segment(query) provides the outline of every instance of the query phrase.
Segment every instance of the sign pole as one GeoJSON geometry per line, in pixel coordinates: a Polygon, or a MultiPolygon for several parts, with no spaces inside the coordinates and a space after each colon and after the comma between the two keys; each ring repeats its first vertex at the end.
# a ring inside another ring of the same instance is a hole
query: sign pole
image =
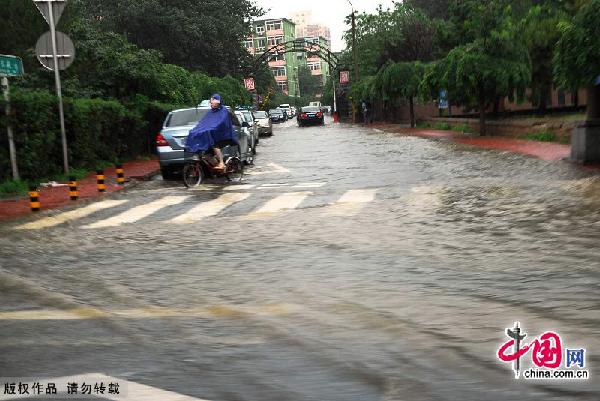
{"type": "Polygon", "coordinates": [[[51,35],[55,80],[57,95],[59,103],[59,113],[61,132],[61,136],[63,155],[64,167],[65,175],[69,176],[69,169],[66,134],[64,118],[64,112],[62,96],[62,92],[58,62],[55,25],[54,21],[53,0],[47,1],[49,9],[48,16],[51,35]]]}
{"type": "Polygon", "coordinates": [[[1,76],[1,84],[3,89],[5,102],[5,112],[8,119],[7,126],[7,133],[9,144],[9,150],[11,163],[12,175],[14,180],[19,180],[19,174],[17,164],[17,160],[16,149],[14,141],[14,137],[12,127],[10,123],[10,111],[11,113],[10,105],[9,82],[7,76],[1,76]]]}

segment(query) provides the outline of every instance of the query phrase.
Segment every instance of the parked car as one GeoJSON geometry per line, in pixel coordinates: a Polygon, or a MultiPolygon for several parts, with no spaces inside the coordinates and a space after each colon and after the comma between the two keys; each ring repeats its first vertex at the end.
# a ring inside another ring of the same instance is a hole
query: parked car
{"type": "Polygon", "coordinates": [[[268,112],[264,111],[254,111],[253,115],[258,128],[259,135],[267,135],[272,136],[273,134],[272,122],[268,112]]]}
{"type": "Polygon", "coordinates": [[[242,110],[243,113],[246,118],[246,122],[247,121],[251,122],[252,133],[254,136],[256,145],[259,145],[259,136],[258,123],[257,123],[251,110],[242,110]]]}
{"type": "MultiPolygon", "coordinates": [[[[171,111],[164,120],[162,130],[156,135],[156,143],[159,160],[160,169],[164,179],[177,179],[181,178],[181,173],[184,163],[184,151],[185,141],[190,131],[197,123],[201,119],[207,114],[211,107],[195,107],[197,108],[180,109],[171,111]]],[[[242,124],[230,109],[229,114],[234,129],[237,133],[241,151],[241,156],[242,160],[251,162],[252,158],[252,154],[248,151],[250,140],[247,130],[242,130],[242,124]]],[[[245,123],[247,128],[249,124],[245,123]]]]}
{"type": "Polygon", "coordinates": [[[249,118],[244,111],[235,111],[234,113],[240,122],[242,126],[242,130],[247,134],[249,139],[248,143],[249,149],[252,155],[256,155],[256,148],[258,135],[254,133],[253,125],[254,123],[253,118],[250,114],[249,118]]]}
{"type": "Polygon", "coordinates": [[[281,122],[286,121],[285,113],[282,110],[278,109],[272,109],[268,111],[272,122],[276,123],[280,123],[281,122]]]}
{"type": "Polygon", "coordinates": [[[324,115],[320,108],[315,106],[306,106],[302,107],[297,117],[298,126],[302,126],[312,124],[317,124],[324,125],[324,115]]]}

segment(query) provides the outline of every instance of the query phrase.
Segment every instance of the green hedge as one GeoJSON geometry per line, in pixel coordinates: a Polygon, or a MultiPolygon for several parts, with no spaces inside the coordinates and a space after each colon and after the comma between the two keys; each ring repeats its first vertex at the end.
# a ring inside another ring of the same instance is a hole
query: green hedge
{"type": "MultiPolygon", "coordinates": [[[[93,169],[102,164],[124,160],[150,154],[153,150],[153,140],[168,112],[176,106],[152,102],[141,95],[124,104],[116,100],[64,98],[65,122],[66,126],[70,166],[76,168],[86,168],[93,169]]],[[[10,117],[13,127],[16,144],[19,171],[23,179],[36,180],[55,176],[62,173],[62,150],[57,100],[55,96],[46,91],[34,91],[19,90],[11,92],[11,102],[12,112],[10,117]]],[[[11,178],[11,174],[6,127],[7,119],[3,113],[0,117],[0,182],[11,178]]]]}

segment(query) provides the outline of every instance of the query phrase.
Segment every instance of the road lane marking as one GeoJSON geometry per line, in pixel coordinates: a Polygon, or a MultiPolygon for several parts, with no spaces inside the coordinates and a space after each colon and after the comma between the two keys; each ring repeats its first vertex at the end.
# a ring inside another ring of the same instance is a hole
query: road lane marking
{"type": "Polygon", "coordinates": [[[325,211],[326,214],[336,216],[350,216],[358,214],[365,206],[366,204],[374,200],[378,189],[368,189],[364,190],[350,190],[344,193],[337,202],[330,205],[325,211]]]}
{"type": "Polygon", "coordinates": [[[349,203],[368,203],[373,201],[377,192],[377,189],[366,189],[364,190],[350,190],[343,194],[342,196],[336,203],[340,204],[349,203]]]}
{"type": "MultiPolygon", "coordinates": [[[[54,383],[58,394],[62,398],[69,398],[73,396],[65,394],[69,383],[104,383],[106,387],[104,394],[95,394],[94,389],[92,389],[93,398],[105,399],[117,401],[152,401],[156,400],[167,401],[209,401],[207,400],[193,397],[171,391],[169,391],[117,377],[110,376],[100,373],[84,373],[80,375],[67,376],[52,378],[42,380],[35,378],[41,383],[54,383]],[[109,394],[108,389],[109,383],[114,383],[118,384],[119,394],[109,394]]],[[[0,401],[5,401],[23,399],[22,395],[12,395],[0,394],[0,401]]]]}
{"type": "Polygon", "coordinates": [[[223,188],[223,191],[229,191],[248,190],[253,188],[257,185],[247,184],[244,184],[240,185],[233,185],[227,186],[223,188]]]}
{"type": "Polygon", "coordinates": [[[118,206],[127,202],[127,200],[106,200],[104,201],[96,202],[86,206],[74,210],[43,218],[33,222],[17,226],[16,229],[36,230],[51,227],[73,220],[85,217],[98,211],[118,206]]]}
{"type": "Polygon", "coordinates": [[[169,206],[180,204],[191,196],[166,196],[155,201],[129,209],[113,217],[90,224],[82,227],[85,229],[90,229],[110,227],[115,227],[127,223],[133,223],[138,221],[153,214],[159,210],[169,206]]]}
{"type": "Polygon", "coordinates": [[[320,188],[326,185],[326,183],[322,182],[314,182],[310,183],[300,183],[293,186],[292,188],[320,188]]]}
{"type": "Polygon", "coordinates": [[[312,195],[312,192],[289,192],[276,197],[269,201],[259,209],[245,217],[250,218],[250,219],[267,215],[271,215],[284,210],[288,210],[297,208],[308,196],[312,195]]]}
{"type": "Polygon", "coordinates": [[[278,164],[274,163],[270,163],[266,165],[272,169],[273,170],[270,170],[262,171],[262,167],[255,166],[253,170],[246,173],[244,174],[255,176],[269,174],[285,173],[289,173],[292,171],[278,164]]]}
{"type": "Polygon", "coordinates": [[[178,317],[211,318],[233,318],[251,315],[262,316],[282,316],[296,312],[301,309],[301,305],[287,304],[241,305],[216,304],[182,309],[174,308],[150,306],[130,309],[109,309],[105,310],[92,307],[85,307],[65,309],[40,309],[0,312],[0,321],[13,321],[74,320],[115,319],[152,319],[178,317]]]}
{"type": "Polygon", "coordinates": [[[189,211],[170,220],[171,223],[180,224],[187,224],[196,222],[208,217],[214,216],[216,215],[231,205],[242,201],[251,196],[247,193],[228,193],[222,195],[218,198],[210,201],[204,202],[195,207],[189,211]]]}

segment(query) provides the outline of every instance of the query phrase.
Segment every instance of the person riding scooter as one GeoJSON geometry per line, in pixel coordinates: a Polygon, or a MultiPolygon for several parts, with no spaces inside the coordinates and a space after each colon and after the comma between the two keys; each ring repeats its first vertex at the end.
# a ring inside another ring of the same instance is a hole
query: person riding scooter
{"type": "Polygon", "coordinates": [[[220,95],[217,93],[211,97],[210,101],[211,109],[198,123],[189,133],[186,143],[186,147],[190,152],[197,153],[213,150],[218,159],[219,163],[214,169],[225,170],[223,154],[221,148],[228,146],[238,146],[237,136],[230,119],[228,110],[222,104],[220,95]]]}

